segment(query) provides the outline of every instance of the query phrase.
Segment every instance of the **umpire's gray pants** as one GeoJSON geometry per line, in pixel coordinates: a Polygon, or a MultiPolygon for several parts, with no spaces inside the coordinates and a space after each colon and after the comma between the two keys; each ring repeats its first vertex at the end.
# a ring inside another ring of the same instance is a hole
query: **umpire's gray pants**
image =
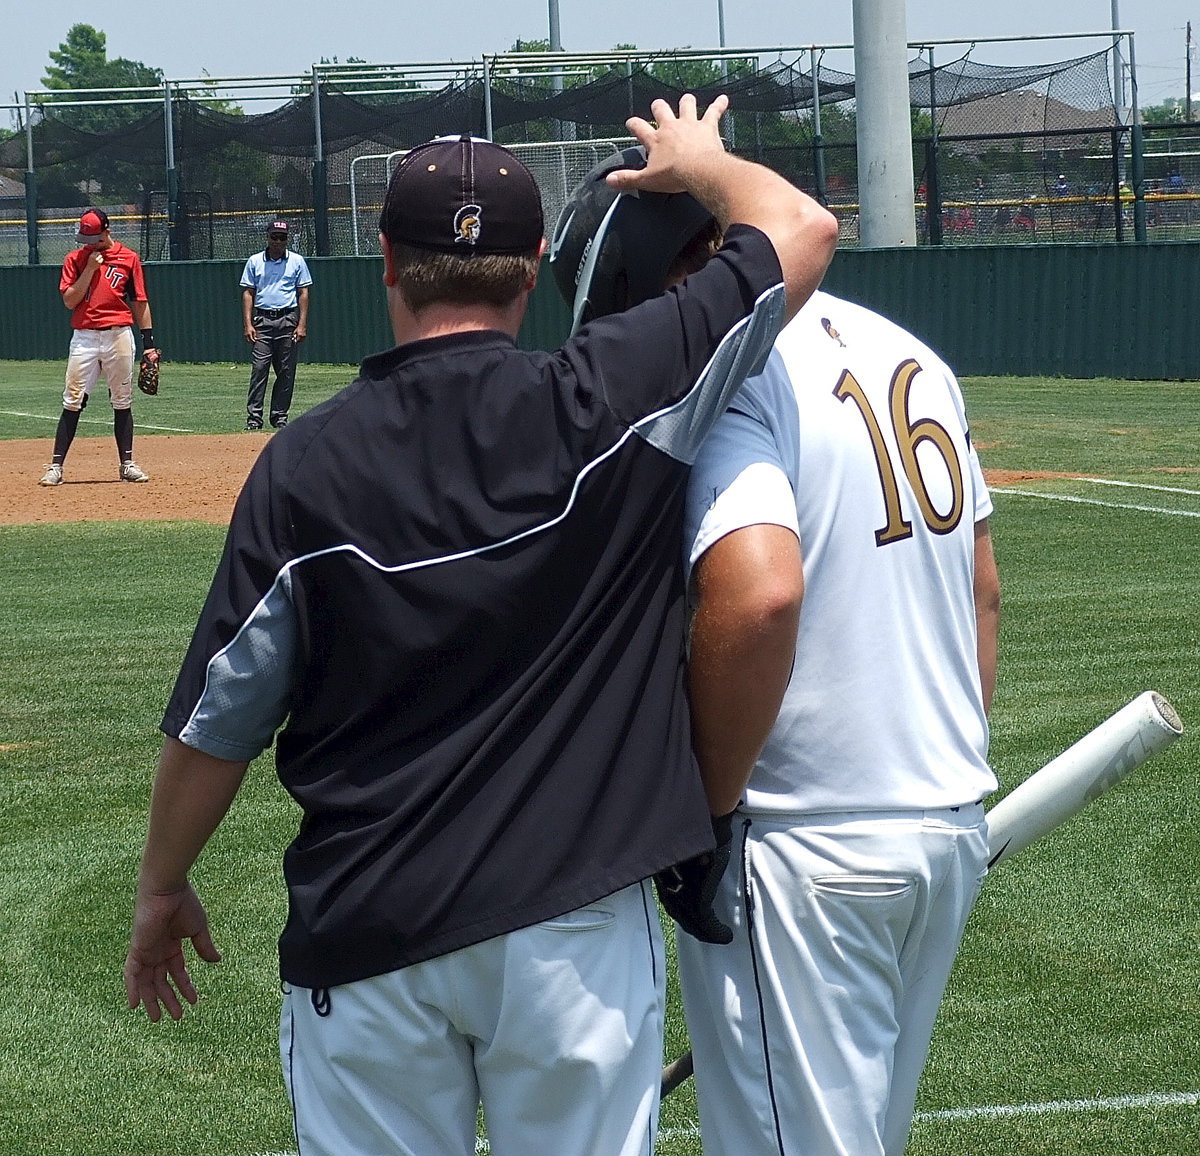
{"type": "Polygon", "coordinates": [[[258,336],[252,347],[252,364],[247,403],[247,420],[262,424],[267,382],[271,367],[275,369],[275,379],[271,394],[270,425],[278,425],[281,419],[286,420],[293,396],[298,345],[293,336],[300,316],[297,308],[273,317],[254,312],[252,321],[258,336]]]}

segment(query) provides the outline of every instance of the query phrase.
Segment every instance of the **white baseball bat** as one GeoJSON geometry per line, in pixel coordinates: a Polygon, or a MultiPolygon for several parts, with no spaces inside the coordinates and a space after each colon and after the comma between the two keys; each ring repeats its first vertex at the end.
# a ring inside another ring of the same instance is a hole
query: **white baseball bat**
{"type": "MultiPolygon", "coordinates": [[[[995,866],[1053,830],[1183,734],[1183,723],[1172,705],[1156,691],[1145,691],[1023,782],[987,812],[990,868],[995,866]]],[[[693,1074],[693,1059],[690,1051],[663,1068],[661,1092],[663,1098],[693,1074]]]]}
{"type": "Polygon", "coordinates": [[[1023,782],[987,812],[989,839],[989,866],[995,866],[1048,833],[1177,739],[1183,733],[1183,724],[1173,706],[1155,691],[1145,691],[1023,782]]]}

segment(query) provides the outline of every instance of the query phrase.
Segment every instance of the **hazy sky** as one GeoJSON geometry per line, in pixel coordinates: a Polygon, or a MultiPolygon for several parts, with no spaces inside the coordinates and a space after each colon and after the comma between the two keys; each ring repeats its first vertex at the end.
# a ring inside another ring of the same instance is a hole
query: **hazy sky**
{"type": "MultiPolygon", "coordinates": [[[[209,0],[204,4],[113,0],[101,5],[74,0],[42,0],[18,6],[0,34],[0,105],[14,102],[14,94],[38,88],[49,57],[75,22],[89,23],[107,33],[109,56],[139,60],[175,79],[302,73],[322,58],[358,56],[372,63],[466,61],[509,49],[515,40],[548,36],[548,0],[466,0],[440,5],[424,0],[293,0],[267,4],[251,0],[209,0]]],[[[719,43],[717,0],[559,0],[561,40],[567,51],[596,51],[631,42],[641,48],[714,47],[719,43]]],[[[1111,29],[1113,0],[1008,0],[978,4],[969,0],[907,0],[909,40],[1055,35],[1111,29]]],[[[723,0],[727,46],[765,48],[849,43],[852,38],[851,0],[723,0]]],[[[1141,104],[1153,104],[1185,94],[1186,23],[1193,19],[1200,38],[1200,0],[1117,0],[1121,27],[1134,31],[1141,104]]],[[[1056,40],[1045,43],[977,45],[971,58],[983,63],[1043,63],[1081,55],[1100,43],[1056,40]]],[[[939,63],[961,53],[966,47],[937,49],[939,63]]],[[[850,70],[847,59],[826,62],[850,70]]],[[[1200,91],[1200,65],[1191,86],[1200,91]]]]}

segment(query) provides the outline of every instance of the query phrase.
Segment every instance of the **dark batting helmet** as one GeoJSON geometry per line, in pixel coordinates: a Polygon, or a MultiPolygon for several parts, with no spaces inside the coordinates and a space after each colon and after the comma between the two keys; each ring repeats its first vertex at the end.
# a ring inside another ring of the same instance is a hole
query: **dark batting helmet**
{"type": "Polygon", "coordinates": [[[638,145],[606,159],[586,174],[559,216],[550,247],[550,262],[555,281],[573,314],[572,332],[595,318],[627,309],[662,293],[671,265],[689,243],[712,222],[712,214],[688,193],[618,193],[605,182],[606,173],[621,168],[642,169],[646,164],[646,151],[638,145]]]}

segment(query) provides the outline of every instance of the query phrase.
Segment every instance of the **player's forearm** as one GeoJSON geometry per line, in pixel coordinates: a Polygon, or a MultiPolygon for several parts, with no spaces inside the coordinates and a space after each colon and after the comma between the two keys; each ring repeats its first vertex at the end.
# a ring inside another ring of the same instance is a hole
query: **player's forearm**
{"type": "Polygon", "coordinates": [[[135,300],[130,303],[131,312],[138,329],[149,329],[153,327],[152,313],[148,300],[135,300]]]}
{"type": "Polygon", "coordinates": [[[977,631],[977,649],[982,695],[985,712],[990,711],[997,675],[1000,608],[1000,581],[986,519],[975,525],[975,563],[974,596],[977,631]]]}
{"type": "Polygon", "coordinates": [[[248,764],[218,759],[167,737],[160,759],[152,795],[148,831],[139,874],[139,891],[148,894],[166,894],[182,889],[192,865],[228,810],[240,786],[248,764]]]}
{"type": "Polygon", "coordinates": [[[65,307],[69,310],[73,310],[82,302],[88,291],[94,272],[85,271],[80,278],[65,290],[62,295],[65,307]]]}
{"type": "Polygon", "coordinates": [[[783,621],[750,616],[735,622],[728,614],[720,624],[698,619],[693,635],[688,684],[692,713],[693,745],[712,814],[726,814],[738,805],[757,760],[775,722],[793,662],[795,643],[795,625],[782,615],[783,621]]]}
{"type": "Polygon", "coordinates": [[[757,759],[775,722],[792,671],[804,581],[798,543],[791,532],[777,526],[751,526],[720,539],[698,562],[695,575],[698,603],[692,628],[688,675],[694,747],[712,814],[726,814],[738,805],[757,759]]]}
{"type": "Polygon", "coordinates": [[[693,744],[709,807],[713,814],[727,814],[738,806],[775,719],[779,702],[768,702],[767,697],[749,684],[749,660],[761,657],[761,650],[730,650],[732,661],[728,666],[702,659],[702,672],[688,680],[693,716],[693,744]]]}

